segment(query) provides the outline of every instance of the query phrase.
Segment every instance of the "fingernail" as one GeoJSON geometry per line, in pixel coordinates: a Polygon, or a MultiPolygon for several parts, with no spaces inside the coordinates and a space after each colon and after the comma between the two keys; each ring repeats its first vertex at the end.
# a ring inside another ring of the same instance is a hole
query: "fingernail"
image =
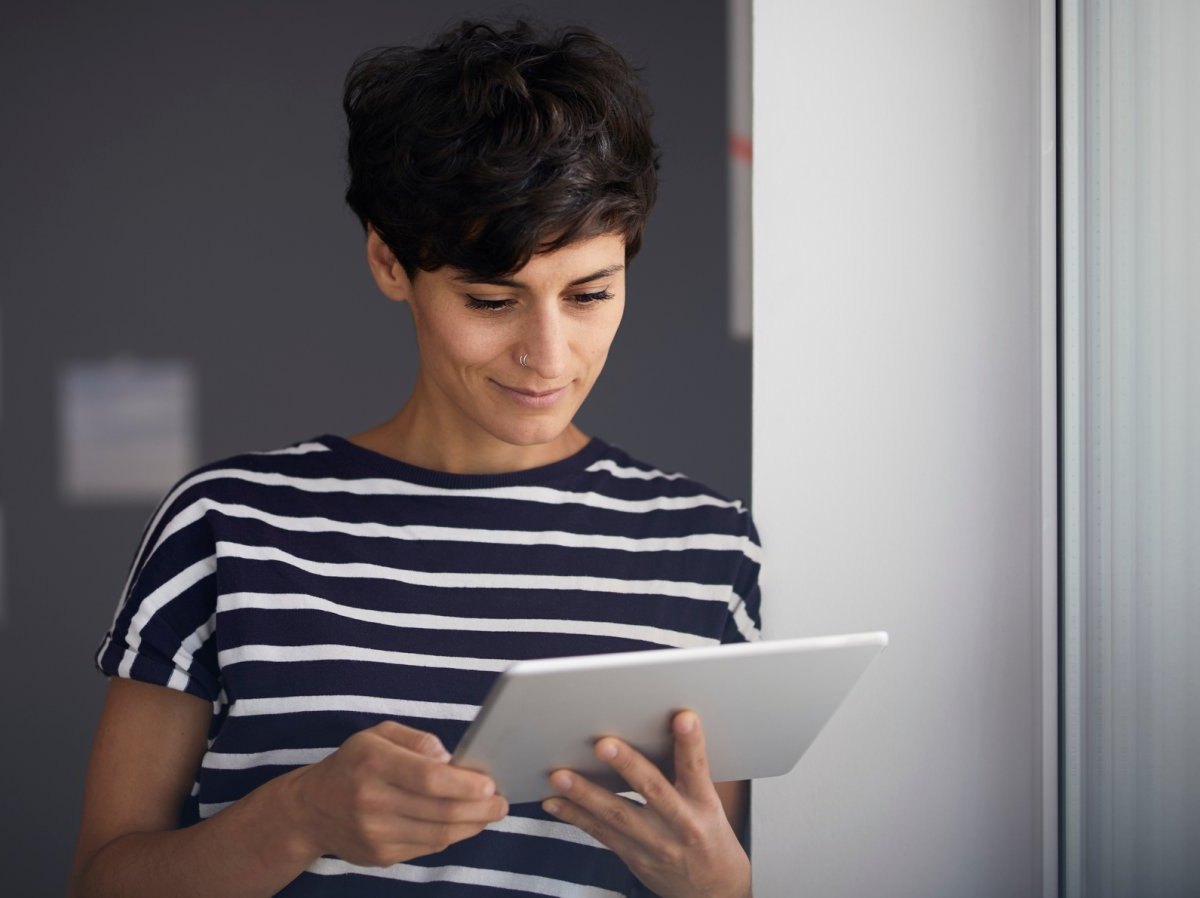
{"type": "Polygon", "coordinates": [[[572,787],[573,781],[570,775],[563,772],[557,772],[551,778],[551,784],[562,791],[567,791],[572,787]]]}
{"type": "Polygon", "coordinates": [[[616,756],[617,752],[617,748],[615,744],[611,742],[604,742],[599,746],[598,753],[601,758],[606,760],[610,760],[616,756]]]}
{"type": "Polygon", "coordinates": [[[556,815],[559,813],[561,806],[559,802],[552,800],[548,800],[543,803],[543,809],[549,813],[556,815]]]}
{"type": "Polygon", "coordinates": [[[484,797],[491,797],[495,792],[495,783],[489,780],[483,785],[482,790],[484,797]]]}
{"type": "Polygon", "coordinates": [[[695,718],[690,715],[685,715],[680,718],[678,725],[678,731],[685,734],[690,733],[695,729],[695,718]]]}

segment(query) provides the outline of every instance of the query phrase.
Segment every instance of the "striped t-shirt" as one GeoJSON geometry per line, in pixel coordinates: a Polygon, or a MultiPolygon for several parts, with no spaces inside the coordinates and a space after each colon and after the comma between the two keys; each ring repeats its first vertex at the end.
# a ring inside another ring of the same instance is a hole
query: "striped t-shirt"
{"type": "MultiPolygon", "coordinates": [[[[533,469],[493,475],[452,474],[414,467],[331,434],[277,450],[239,455],[201,467],[176,483],[152,515],[134,558],[116,616],[95,657],[101,672],[165,685],[213,702],[207,750],[180,818],[181,827],[206,819],[286,770],[321,760],[355,732],[388,719],[435,733],[452,752],[500,671],[512,660],[757,640],[760,633],[758,536],[746,508],[681,475],[661,472],[596,437],[572,457],[533,469]]],[[[442,852],[386,867],[355,866],[329,854],[320,858],[278,894],[289,896],[583,896],[603,898],[637,893],[636,879],[614,852],[530,802],[511,805],[508,817],[442,852]]]]}

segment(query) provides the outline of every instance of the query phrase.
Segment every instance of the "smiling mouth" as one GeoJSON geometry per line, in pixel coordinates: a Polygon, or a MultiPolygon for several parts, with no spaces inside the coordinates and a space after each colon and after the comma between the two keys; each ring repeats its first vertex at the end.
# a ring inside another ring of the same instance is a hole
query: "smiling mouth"
{"type": "Polygon", "coordinates": [[[556,389],[542,392],[526,391],[504,385],[496,381],[492,381],[502,390],[509,400],[519,406],[531,409],[546,409],[557,408],[562,401],[565,393],[570,384],[566,384],[556,389]]]}
{"type": "Polygon", "coordinates": [[[557,393],[564,389],[568,385],[564,385],[558,388],[544,391],[530,391],[499,384],[506,389],[524,395],[535,398],[539,398],[557,393]]]}

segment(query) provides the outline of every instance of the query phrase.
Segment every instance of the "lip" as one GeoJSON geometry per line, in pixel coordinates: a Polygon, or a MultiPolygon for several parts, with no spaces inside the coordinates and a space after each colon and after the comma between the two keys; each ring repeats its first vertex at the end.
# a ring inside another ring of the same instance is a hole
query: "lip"
{"type": "Polygon", "coordinates": [[[519,404],[531,408],[544,408],[555,404],[565,393],[569,384],[554,390],[539,393],[518,390],[493,381],[499,387],[512,399],[519,404]]]}

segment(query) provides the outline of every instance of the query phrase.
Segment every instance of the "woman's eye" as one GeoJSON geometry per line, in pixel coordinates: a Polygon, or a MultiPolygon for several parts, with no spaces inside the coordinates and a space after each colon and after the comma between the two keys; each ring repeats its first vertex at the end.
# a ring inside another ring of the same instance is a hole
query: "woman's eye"
{"type": "Polygon", "coordinates": [[[614,295],[612,292],[605,290],[589,293],[577,294],[572,297],[577,303],[584,305],[604,300],[611,299],[614,295]]]}
{"type": "Polygon", "coordinates": [[[499,311],[510,305],[511,300],[485,300],[472,296],[468,295],[468,307],[474,309],[486,311],[499,311]]]}
{"type": "MultiPolygon", "coordinates": [[[[510,299],[496,300],[483,299],[467,294],[467,307],[473,309],[488,312],[500,312],[513,305],[515,301],[510,299]]],[[[571,295],[570,300],[580,306],[588,305],[613,298],[614,294],[607,290],[571,295]]]]}

